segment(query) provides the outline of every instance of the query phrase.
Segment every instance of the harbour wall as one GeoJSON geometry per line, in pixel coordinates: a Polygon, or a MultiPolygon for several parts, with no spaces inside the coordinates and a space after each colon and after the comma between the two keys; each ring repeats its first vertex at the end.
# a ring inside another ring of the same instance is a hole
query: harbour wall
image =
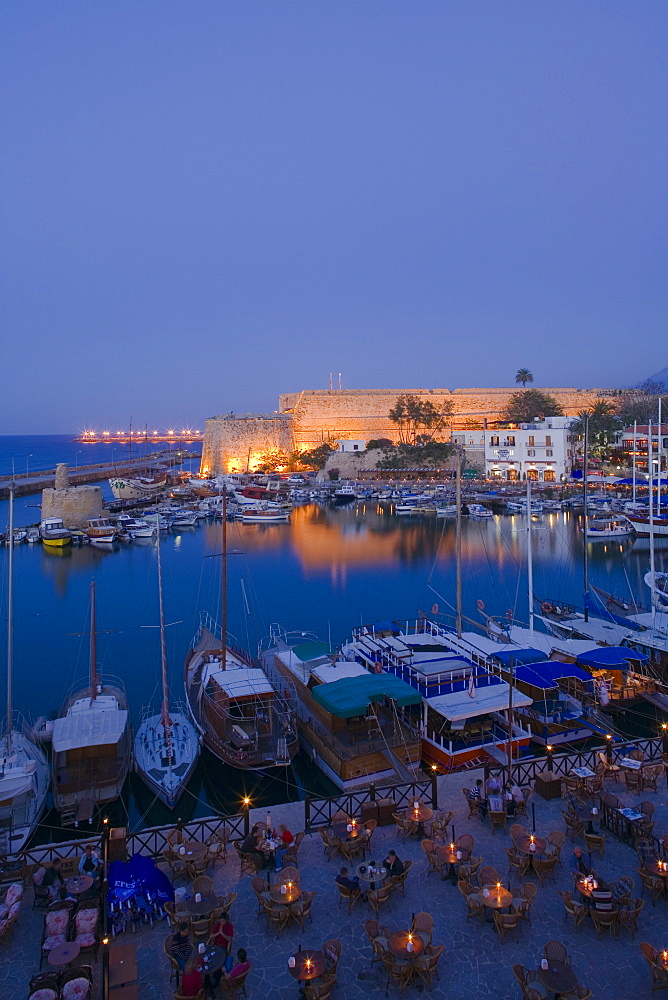
{"type": "MultiPolygon", "coordinates": [[[[389,414],[400,395],[410,394],[429,401],[439,408],[447,401],[453,404],[453,415],[437,439],[448,441],[452,431],[472,427],[481,427],[499,422],[510,398],[519,388],[515,386],[503,388],[428,389],[424,388],[397,390],[308,390],[279,394],[279,408],[276,414],[230,414],[213,417],[206,420],[201,467],[202,472],[213,473],[254,471],[262,454],[273,451],[304,451],[339,439],[368,440],[382,438],[397,442],[397,425],[390,420],[389,414]]],[[[567,415],[576,415],[600,398],[612,399],[617,390],[597,388],[552,387],[539,390],[556,398],[567,415]]]]}

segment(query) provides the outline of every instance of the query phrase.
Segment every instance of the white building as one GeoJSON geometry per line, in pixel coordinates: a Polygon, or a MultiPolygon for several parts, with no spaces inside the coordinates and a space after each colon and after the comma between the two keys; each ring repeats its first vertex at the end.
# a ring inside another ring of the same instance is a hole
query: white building
{"type": "Polygon", "coordinates": [[[552,416],[535,423],[523,423],[518,426],[500,430],[484,430],[485,470],[487,478],[512,481],[528,478],[544,482],[559,482],[570,475],[575,456],[575,438],[570,429],[576,417],[552,416]]]}
{"type": "Polygon", "coordinates": [[[352,452],[362,452],[366,450],[366,440],[353,440],[341,439],[336,442],[339,452],[349,453],[352,452]]]}

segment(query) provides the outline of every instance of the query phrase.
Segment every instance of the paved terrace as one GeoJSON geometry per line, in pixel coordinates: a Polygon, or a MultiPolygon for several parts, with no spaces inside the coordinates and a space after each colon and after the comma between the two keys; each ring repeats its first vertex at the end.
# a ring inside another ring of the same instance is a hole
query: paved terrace
{"type": "MultiPolygon", "coordinates": [[[[668,899],[660,899],[654,908],[648,898],[639,919],[639,932],[635,941],[625,929],[614,939],[605,933],[599,941],[589,919],[574,933],[571,921],[565,922],[563,904],[556,891],[574,888],[567,861],[573,845],[567,839],[562,853],[563,865],[556,868],[556,884],[548,879],[544,888],[539,885],[530,923],[521,922],[518,941],[512,933],[502,945],[491,922],[483,926],[475,919],[466,922],[464,901],[455,885],[427,873],[427,863],[418,840],[400,841],[393,825],[375,829],[372,855],[381,861],[392,846],[403,859],[413,858],[414,864],[407,881],[405,898],[394,892],[388,905],[381,908],[379,920],[393,929],[408,929],[413,912],[430,911],[435,921],[433,943],[445,946],[432,996],[456,1000],[491,997],[497,1000],[518,1000],[522,994],[511,969],[514,962],[537,968],[545,942],[555,938],[566,945],[579,981],[602,1000],[631,1000],[651,996],[651,977],[638,945],[644,939],[661,949],[668,946],[668,899]]],[[[302,887],[318,891],[312,908],[313,920],[303,931],[294,923],[279,936],[259,918],[249,875],[241,877],[236,852],[231,848],[226,862],[209,871],[219,893],[235,891],[239,894],[231,910],[236,947],[245,946],[254,966],[247,980],[248,997],[298,1000],[298,983],[288,974],[287,959],[299,946],[319,948],[328,938],[339,937],[344,945],[334,996],[346,1000],[367,1000],[385,997],[386,976],[381,964],[370,965],[371,949],[364,931],[364,921],[374,915],[369,904],[360,902],[349,916],[333,881],[341,861],[325,859],[320,836],[316,832],[305,838],[298,855],[302,887]]],[[[13,939],[0,944],[0,997],[4,1000],[26,1000],[29,978],[37,971],[43,912],[32,909],[32,889],[26,889],[24,906],[13,939]]],[[[456,836],[466,832],[475,836],[474,854],[498,869],[508,882],[505,848],[511,845],[509,833],[492,835],[487,822],[468,818],[468,809],[460,788],[471,785],[482,772],[470,772],[439,778],[439,807],[453,811],[456,836]]],[[[152,929],[145,927],[133,937],[129,931],[117,940],[133,941],[138,945],[139,1000],[171,999],[173,992],[162,942],[170,931],[165,920],[152,929]]],[[[634,849],[607,833],[605,857],[598,864],[599,873],[609,881],[622,875],[634,875],[637,896],[641,895],[634,849]]],[[[626,805],[647,799],[655,803],[656,835],[668,834],[668,803],[663,779],[658,792],[626,793],[621,786],[607,780],[605,790],[614,791],[626,805]]],[[[561,799],[546,801],[533,795],[524,824],[530,826],[533,804],[538,835],[557,829],[565,831],[561,799]]],[[[294,833],[303,827],[303,804],[297,803],[272,808],[272,823],[286,822],[294,833]]],[[[97,964],[94,996],[99,996],[101,965],[97,964]]],[[[417,997],[420,991],[412,985],[403,996],[417,997]]],[[[264,818],[264,810],[251,811],[251,820],[264,818]]],[[[398,996],[398,988],[391,984],[389,996],[398,996]]]]}

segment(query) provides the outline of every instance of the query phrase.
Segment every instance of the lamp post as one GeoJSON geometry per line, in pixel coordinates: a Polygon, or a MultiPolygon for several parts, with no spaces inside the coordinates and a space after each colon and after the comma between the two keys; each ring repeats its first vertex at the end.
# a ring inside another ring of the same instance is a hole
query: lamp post
{"type": "Polygon", "coordinates": [[[612,764],[613,759],[612,736],[611,734],[606,734],[606,756],[608,763],[612,764]]]}
{"type": "Polygon", "coordinates": [[[28,478],[29,460],[29,459],[34,456],[31,454],[26,457],[26,479],[28,478]]]}
{"type": "Polygon", "coordinates": [[[81,450],[78,450],[75,454],[75,472],[78,471],[78,455],[81,454],[81,450]]]}
{"type": "Polygon", "coordinates": [[[547,768],[548,772],[553,772],[553,747],[550,745],[546,745],[547,768]]]}
{"type": "Polygon", "coordinates": [[[244,810],[244,835],[248,836],[250,829],[250,798],[246,796],[242,799],[244,810]]]}

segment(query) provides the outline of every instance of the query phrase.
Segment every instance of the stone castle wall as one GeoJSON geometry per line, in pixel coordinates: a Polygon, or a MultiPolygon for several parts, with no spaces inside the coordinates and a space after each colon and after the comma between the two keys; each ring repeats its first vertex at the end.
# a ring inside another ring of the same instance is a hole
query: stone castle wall
{"type": "Polygon", "coordinates": [[[61,488],[47,488],[42,491],[42,519],[53,517],[60,517],[67,528],[85,528],[88,519],[101,516],[104,508],[102,489],[98,486],[87,485],[61,488]]]}
{"type": "Polygon", "coordinates": [[[293,422],[291,417],[278,414],[229,414],[206,419],[202,454],[201,471],[217,475],[223,473],[252,471],[263,454],[275,450],[286,452],[294,451],[293,422]]]}
{"type": "MultiPolygon", "coordinates": [[[[411,394],[428,399],[439,407],[448,399],[454,404],[453,420],[440,436],[440,440],[449,440],[451,430],[497,422],[510,397],[519,387],[508,388],[422,389],[388,390],[307,390],[279,395],[279,414],[232,414],[213,417],[206,421],[201,470],[213,473],[253,470],[261,454],[274,450],[286,451],[305,450],[339,439],[369,440],[383,437],[397,442],[397,427],[389,420],[389,412],[401,394],[411,394]]],[[[599,398],[611,398],[613,389],[542,388],[539,390],[556,397],[567,415],[576,415],[599,398]]]]}
{"type": "MultiPolygon", "coordinates": [[[[397,441],[397,427],[389,420],[389,412],[400,395],[408,393],[428,399],[438,407],[448,400],[454,404],[453,420],[440,436],[444,440],[449,440],[451,429],[462,428],[469,424],[477,426],[498,421],[511,395],[519,390],[517,386],[510,388],[424,389],[394,390],[307,390],[296,393],[287,393],[279,395],[279,411],[293,416],[295,448],[302,449],[314,447],[325,441],[333,441],[342,438],[370,440],[383,437],[397,441]]],[[[612,389],[543,388],[539,390],[555,397],[563,408],[566,415],[576,415],[599,398],[606,398],[612,394],[612,389]]]]}

